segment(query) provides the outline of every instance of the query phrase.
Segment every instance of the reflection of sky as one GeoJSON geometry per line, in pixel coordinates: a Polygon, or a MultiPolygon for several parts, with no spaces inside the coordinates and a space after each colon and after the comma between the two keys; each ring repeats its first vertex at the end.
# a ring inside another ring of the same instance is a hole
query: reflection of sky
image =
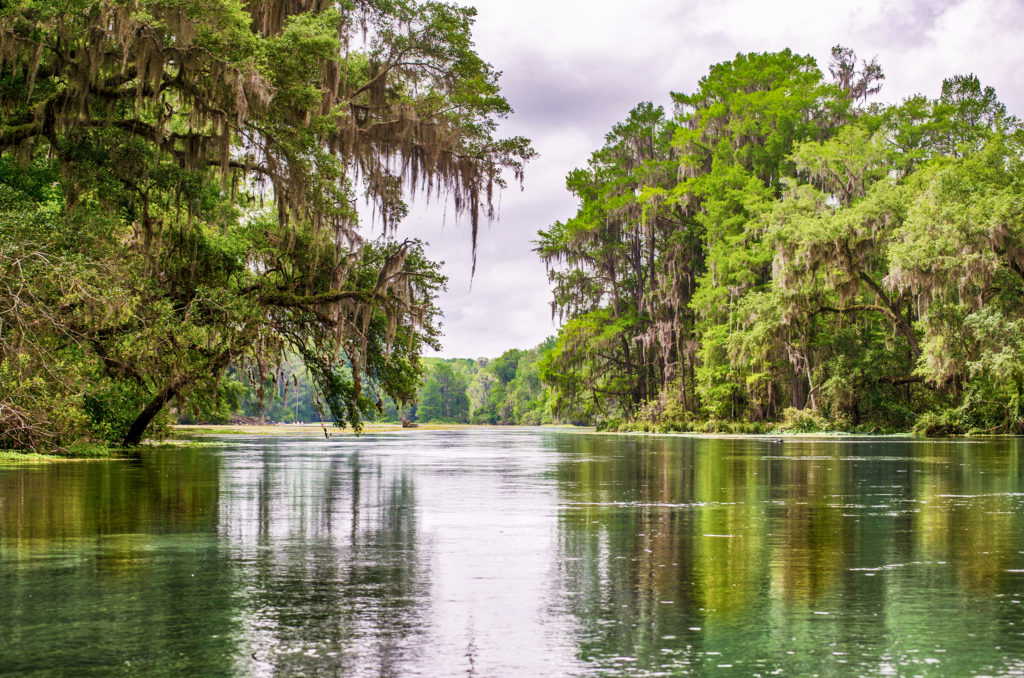
{"type": "Polygon", "coordinates": [[[0,670],[99,671],[129,675],[245,675],[448,676],[735,674],[836,675],[955,675],[1020,673],[1024,650],[1024,438],[973,441],[703,439],[691,437],[582,434],[513,428],[316,439],[269,437],[237,438],[219,449],[153,450],[140,461],[0,468],[0,670]]]}
{"type": "Polygon", "coordinates": [[[1024,606],[1015,594],[1024,562],[1016,545],[1024,532],[1018,449],[1011,443],[789,440],[782,445],[751,439],[725,440],[546,434],[515,428],[507,431],[424,432],[308,441],[270,439],[227,450],[220,490],[221,533],[235,559],[243,630],[238,670],[261,675],[326,669],[348,675],[474,675],[655,674],[664,670],[766,672],[782,666],[790,675],[851,670],[872,675],[891,671],[943,675],[971,673],[985,666],[1008,669],[1024,646],[1024,606]]]}
{"type": "Polygon", "coordinates": [[[399,233],[429,240],[432,257],[445,261],[451,284],[441,303],[447,318],[443,355],[451,357],[496,356],[508,348],[530,348],[554,331],[547,302],[551,299],[543,267],[531,250],[536,231],[573,215],[576,201],[565,191],[564,177],[572,168],[584,166],[592,151],[602,144],[605,133],[641,100],[669,106],[669,91],[693,92],[711,64],[730,59],[738,52],[790,49],[813,56],[826,71],[831,47],[839,42],[868,58],[877,56],[887,75],[879,100],[895,102],[917,92],[937,97],[942,79],[958,73],[976,73],[984,84],[992,85],[1013,114],[1024,115],[1024,95],[1017,70],[1024,54],[1024,17],[1019,0],[915,0],[903,2],[872,0],[845,4],[807,0],[704,0],[668,3],[657,0],[597,4],[580,0],[470,0],[479,9],[474,38],[479,54],[503,73],[502,88],[516,112],[503,126],[502,134],[529,136],[540,156],[529,164],[523,191],[511,186],[501,198],[501,220],[480,232],[476,279],[469,285],[470,252],[468,227],[457,227],[439,206],[427,208],[419,200],[399,233]]]}
{"type": "Polygon", "coordinates": [[[398,672],[402,674],[539,675],[574,667],[575,648],[565,620],[551,606],[550,575],[558,565],[555,483],[544,480],[545,461],[540,438],[511,435],[489,450],[476,445],[472,434],[437,433],[415,436],[416,448],[409,449],[409,437],[367,437],[353,447],[342,441],[269,441],[269,445],[231,449],[221,492],[221,532],[241,566],[237,572],[244,583],[244,640],[239,669],[260,674],[324,667],[354,675],[398,672]],[[267,595],[276,586],[280,596],[267,595]]]}
{"type": "Polygon", "coordinates": [[[574,667],[575,648],[565,619],[548,607],[551,595],[549,575],[558,557],[555,486],[543,477],[547,461],[542,438],[511,435],[497,449],[481,450],[472,436],[441,436],[440,445],[417,462],[426,473],[418,491],[431,498],[430,505],[423,507],[421,527],[432,556],[433,576],[431,596],[431,652],[442,658],[465,657],[466,665],[452,666],[449,658],[438,665],[482,676],[532,676],[564,674],[574,667]]]}

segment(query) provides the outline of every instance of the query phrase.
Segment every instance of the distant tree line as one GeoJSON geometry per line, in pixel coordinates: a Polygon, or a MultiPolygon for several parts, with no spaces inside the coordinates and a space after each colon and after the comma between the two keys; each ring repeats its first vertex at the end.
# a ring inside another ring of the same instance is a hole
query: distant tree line
{"type": "Polygon", "coordinates": [[[531,350],[510,349],[495,359],[451,359],[425,358],[425,379],[417,394],[417,401],[404,408],[389,404],[385,409],[385,419],[395,421],[403,416],[416,421],[485,424],[509,424],[536,425],[553,423],[550,407],[549,388],[541,379],[539,364],[554,345],[552,338],[531,350]]]}
{"type": "MultiPolygon", "coordinates": [[[[549,387],[541,381],[539,364],[555,344],[553,337],[530,350],[510,349],[497,358],[460,359],[422,358],[423,379],[410,402],[402,404],[390,398],[382,399],[376,417],[368,417],[366,421],[398,422],[404,418],[414,422],[539,425],[553,423],[550,407],[549,387]]],[[[297,358],[270,370],[270,377],[252,382],[247,375],[232,372],[225,376],[222,387],[216,397],[204,400],[195,399],[177,413],[178,423],[228,423],[244,417],[268,422],[314,422],[326,420],[309,375],[297,358]]]]}
{"type": "Polygon", "coordinates": [[[586,166],[568,173],[567,188],[580,200],[577,214],[540,232],[536,250],[548,266],[556,308],[565,322],[540,376],[552,386],[552,410],[557,416],[627,428],[723,430],[760,430],[776,426],[860,430],[913,428],[933,433],[1024,432],[1024,133],[1020,121],[972,74],[945,79],[937,99],[916,95],[892,106],[868,102],[885,79],[881,66],[837,45],[825,76],[812,57],[785,52],[744,54],[711,67],[692,93],[674,93],[673,113],[643,102],[612,129],[586,166]]]}

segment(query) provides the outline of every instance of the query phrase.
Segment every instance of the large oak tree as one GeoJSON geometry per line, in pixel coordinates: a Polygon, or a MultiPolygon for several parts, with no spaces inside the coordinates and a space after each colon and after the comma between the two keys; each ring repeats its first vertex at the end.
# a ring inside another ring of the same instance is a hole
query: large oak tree
{"type": "Polygon", "coordinates": [[[0,446],[59,449],[87,439],[137,444],[169,403],[217,396],[219,378],[230,365],[250,374],[254,385],[287,378],[274,368],[287,353],[300,355],[313,376],[323,406],[335,420],[357,426],[385,396],[407,401],[419,380],[421,348],[437,341],[435,295],[445,281],[416,240],[399,240],[394,231],[415,191],[450,200],[470,224],[474,245],[479,222],[493,217],[492,196],[532,153],[526,140],[495,138],[496,121],[510,112],[492,67],[477,57],[471,41],[472,9],[412,0],[173,0],[14,0],[0,8],[0,370],[0,446]],[[371,239],[359,214],[372,212],[382,229],[371,239]]]}

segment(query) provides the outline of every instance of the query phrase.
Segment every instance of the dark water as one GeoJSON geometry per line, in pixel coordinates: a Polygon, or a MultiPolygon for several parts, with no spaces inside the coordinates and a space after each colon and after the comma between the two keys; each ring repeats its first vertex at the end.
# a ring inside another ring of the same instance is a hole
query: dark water
{"type": "Polygon", "coordinates": [[[97,462],[0,468],[0,673],[30,675],[652,676],[656,675],[943,676],[1024,675],[1024,441],[802,440],[723,440],[614,436],[510,428],[506,431],[420,432],[323,440],[288,438],[223,438],[224,446],[147,453],[140,462],[97,462]]]}

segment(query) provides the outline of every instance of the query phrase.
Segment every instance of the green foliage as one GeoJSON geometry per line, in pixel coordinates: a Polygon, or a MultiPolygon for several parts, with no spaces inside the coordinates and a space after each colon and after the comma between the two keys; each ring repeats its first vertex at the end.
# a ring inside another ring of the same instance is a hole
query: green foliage
{"type": "Polygon", "coordinates": [[[248,400],[284,416],[286,370],[297,390],[295,359],[302,360],[309,410],[354,427],[383,410],[385,398],[401,404],[413,400],[422,377],[421,351],[438,343],[436,295],[446,282],[437,265],[425,257],[422,243],[395,237],[409,190],[448,195],[471,223],[474,244],[479,221],[492,215],[494,190],[505,185],[505,170],[517,178],[533,152],[525,138],[495,139],[496,122],[511,111],[499,92],[497,72],[475,54],[470,37],[473,9],[407,0],[330,5],[214,0],[115,2],[110,0],[14,1],[0,7],[0,313],[0,447],[63,450],[82,444],[133,444],[159,431],[173,407],[180,416],[221,422],[248,400]],[[354,204],[365,197],[385,227],[378,238],[365,238],[354,204]]]}
{"type": "Polygon", "coordinates": [[[782,420],[779,426],[780,430],[796,433],[809,432],[821,432],[828,431],[830,427],[829,423],[818,411],[806,409],[801,411],[795,408],[787,408],[783,411],[782,420]]]}
{"type": "Polygon", "coordinates": [[[826,82],[812,59],[789,52],[743,55],[712,67],[692,94],[674,94],[677,108],[671,121],[659,118],[644,104],[613,129],[586,169],[570,172],[566,186],[581,199],[576,217],[540,233],[538,252],[549,265],[556,309],[567,319],[539,373],[551,387],[554,411],[612,429],[721,431],[778,426],[787,430],[917,430],[932,433],[1020,432],[1024,355],[1024,144],[1022,125],[974,75],[947,78],[937,101],[916,95],[895,106],[866,105],[885,77],[876,62],[858,62],[852,50],[836,46],[826,82]],[[625,129],[644,132],[628,140],[646,154],[618,155],[625,129]],[[658,130],[671,132],[671,144],[658,144],[658,130]],[[663,280],[685,283],[670,295],[663,280]]]}
{"type": "Polygon", "coordinates": [[[383,419],[396,422],[404,417],[414,421],[433,422],[514,425],[539,425],[553,423],[548,387],[541,381],[539,365],[552,350],[555,340],[551,338],[530,350],[511,349],[495,359],[453,359],[427,358],[423,360],[426,377],[411,403],[404,407],[392,402],[385,402],[383,419]]]}
{"type": "Polygon", "coordinates": [[[695,271],[700,269],[699,224],[672,201],[670,190],[677,180],[680,164],[671,143],[677,125],[666,118],[664,109],[642,102],[606,136],[606,144],[592,155],[587,167],[569,173],[566,187],[580,199],[575,217],[539,233],[536,250],[546,263],[554,289],[554,310],[567,320],[554,349],[539,367],[542,379],[555,386],[554,413],[575,423],[589,423],[610,412],[629,414],[673,377],[692,370],[692,357],[684,349],[692,333],[692,315],[687,307],[693,292],[695,271]],[[658,265],[678,261],[678,266],[658,265]]]}
{"type": "Polygon", "coordinates": [[[433,368],[427,378],[419,394],[419,405],[416,416],[423,421],[466,422],[469,416],[469,400],[466,393],[467,381],[465,376],[456,372],[446,363],[438,363],[433,368]]]}

